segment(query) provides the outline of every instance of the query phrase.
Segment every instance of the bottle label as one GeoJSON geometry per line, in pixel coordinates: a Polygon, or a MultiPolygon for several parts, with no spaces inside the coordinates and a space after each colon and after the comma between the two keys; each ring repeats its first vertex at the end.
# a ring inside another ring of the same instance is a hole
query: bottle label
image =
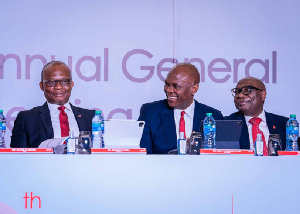
{"type": "Polygon", "coordinates": [[[263,141],[259,140],[255,142],[256,150],[256,155],[261,156],[263,156],[263,141]]]}
{"type": "Polygon", "coordinates": [[[287,128],[286,126],[286,133],[289,135],[299,135],[299,127],[292,126],[288,126],[287,128]]]}
{"type": "Polygon", "coordinates": [[[185,139],[179,139],[178,142],[178,146],[177,150],[178,148],[178,153],[181,154],[186,154],[187,143],[185,139]]]}
{"type": "Polygon", "coordinates": [[[0,124],[0,130],[4,130],[5,132],[6,128],[6,122],[1,121],[0,124]]]}
{"type": "Polygon", "coordinates": [[[215,133],[216,129],[216,125],[214,123],[213,125],[209,124],[205,124],[204,127],[204,135],[208,134],[209,132],[214,131],[215,133]]]}
{"type": "Polygon", "coordinates": [[[103,133],[104,131],[104,123],[102,123],[104,122],[100,123],[100,128],[103,133]]]}
{"type": "Polygon", "coordinates": [[[99,122],[93,122],[92,125],[92,130],[95,131],[100,131],[101,129],[101,123],[99,122]]]}
{"type": "Polygon", "coordinates": [[[75,154],[75,139],[73,138],[69,138],[67,141],[67,153],[70,154],[75,154]]]}

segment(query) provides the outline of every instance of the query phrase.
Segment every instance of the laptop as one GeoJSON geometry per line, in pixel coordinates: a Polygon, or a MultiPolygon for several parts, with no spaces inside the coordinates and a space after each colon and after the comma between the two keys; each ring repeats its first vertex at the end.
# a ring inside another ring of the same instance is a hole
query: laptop
{"type": "Polygon", "coordinates": [[[145,122],[143,121],[127,120],[119,120],[111,119],[113,120],[109,120],[105,121],[105,129],[104,138],[105,148],[140,148],[140,142],[142,135],[144,127],[145,122]]]}
{"type": "MultiPolygon", "coordinates": [[[[242,126],[242,121],[240,120],[216,120],[216,148],[219,149],[240,149],[239,139],[241,134],[242,126]]],[[[204,140],[203,129],[203,121],[202,119],[200,127],[200,131],[202,138],[202,144],[204,140]]]]}

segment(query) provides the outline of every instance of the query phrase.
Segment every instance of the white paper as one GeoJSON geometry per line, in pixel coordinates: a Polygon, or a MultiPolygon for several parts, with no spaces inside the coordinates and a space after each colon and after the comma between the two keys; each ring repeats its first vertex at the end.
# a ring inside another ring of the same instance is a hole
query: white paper
{"type": "Polygon", "coordinates": [[[66,139],[70,138],[68,137],[65,137],[61,138],[56,138],[48,139],[44,141],[40,144],[38,148],[54,148],[58,145],[62,145],[66,139]]]}

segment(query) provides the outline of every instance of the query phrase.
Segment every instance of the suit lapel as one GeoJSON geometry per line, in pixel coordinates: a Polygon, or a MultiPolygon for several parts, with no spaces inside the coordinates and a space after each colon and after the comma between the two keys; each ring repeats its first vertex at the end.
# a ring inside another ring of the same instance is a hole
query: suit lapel
{"type": "Polygon", "coordinates": [[[54,136],[54,134],[51,120],[50,111],[48,107],[47,102],[45,102],[44,105],[39,108],[40,117],[43,125],[46,131],[48,139],[53,138],[54,136]]]}
{"type": "Polygon", "coordinates": [[[243,120],[241,121],[243,122],[242,127],[240,139],[240,148],[243,149],[250,149],[250,143],[249,136],[248,127],[246,123],[244,115],[240,113],[237,113],[237,118],[235,119],[239,120],[243,120]]]}
{"type": "Polygon", "coordinates": [[[70,102],[70,105],[71,107],[76,120],[79,128],[79,131],[83,131],[87,130],[87,127],[85,125],[84,118],[81,112],[80,108],[73,106],[70,102]]]}
{"type": "Polygon", "coordinates": [[[174,113],[173,109],[166,107],[164,107],[160,115],[161,120],[164,130],[167,140],[169,144],[173,144],[175,141],[175,145],[177,141],[176,128],[174,118],[174,113]]]}
{"type": "Polygon", "coordinates": [[[195,99],[195,107],[194,111],[193,126],[192,131],[199,132],[200,130],[200,126],[202,118],[205,118],[206,117],[206,113],[202,110],[200,105],[195,99]]]}
{"type": "Polygon", "coordinates": [[[268,125],[269,133],[272,134],[277,134],[276,131],[276,120],[274,120],[270,114],[266,112],[265,112],[267,127],[268,125]]]}

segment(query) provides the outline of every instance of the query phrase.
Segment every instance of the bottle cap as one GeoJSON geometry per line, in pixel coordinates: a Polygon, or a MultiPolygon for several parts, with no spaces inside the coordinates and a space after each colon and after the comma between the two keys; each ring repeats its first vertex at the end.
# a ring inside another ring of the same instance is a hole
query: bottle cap
{"type": "Polygon", "coordinates": [[[290,114],[291,119],[292,118],[296,118],[296,115],[294,114],[290,114]]]}
{"type": "Polygon", "coordinates": [[[207,116],[212,116],[212,113],[206,113],[207,116]]]}
{"type": "Polygon", "coordinates": [[[0,110],[0,113],[3,113],[3,110],[0,110]]]}
{"type": "Polygon", "coordinates": [[[95,111],[95,114],[101,114],[101,111],[95,111]]]}

